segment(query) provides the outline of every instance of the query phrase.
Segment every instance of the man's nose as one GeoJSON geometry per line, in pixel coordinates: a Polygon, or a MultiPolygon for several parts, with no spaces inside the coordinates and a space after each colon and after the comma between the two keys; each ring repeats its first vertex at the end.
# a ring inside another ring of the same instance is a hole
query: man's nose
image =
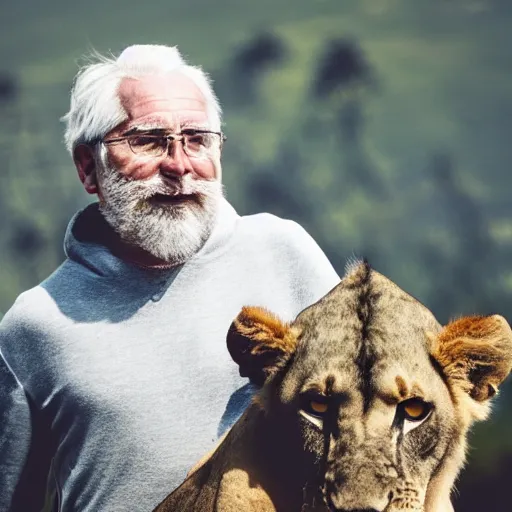
{"type": "Polygon", "coordinates": [[[189,159],[185,152],[181,141],[177,140],[171,140],[168,145],[167,151],[165,155],[164,154],[160,163],[159,169],[162,174],[167,175],[182,176],[187,173],[192,172],[192,167],[189,159]]]}

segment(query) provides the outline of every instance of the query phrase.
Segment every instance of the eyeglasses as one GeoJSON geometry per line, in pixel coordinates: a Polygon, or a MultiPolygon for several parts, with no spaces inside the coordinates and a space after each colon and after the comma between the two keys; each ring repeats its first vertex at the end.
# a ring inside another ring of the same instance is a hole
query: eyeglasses
{"type": "Polygon", "coordinates": [[[177,141],[181,142],[184,151],[189,157],[198,158],[211,156],[214,149],[220,148],[222,144],[227,138],[222,132],[217,132],[206,130],[187,129],[177,134],[161,134],[147,133],[127,135],[100,141],[106,145],[127,142],[132,152],[137,155],[152,157],[158,157],[168,153],[170,143],[177,141]]]}

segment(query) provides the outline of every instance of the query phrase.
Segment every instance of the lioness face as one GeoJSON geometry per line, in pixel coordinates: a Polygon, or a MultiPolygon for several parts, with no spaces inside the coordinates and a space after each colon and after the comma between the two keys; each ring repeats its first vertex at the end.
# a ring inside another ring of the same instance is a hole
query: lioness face
{"type": "Polygon", "coordinates": [[[456,404],[451,400],[449,388],[429,354],[427,334],[439,332],[440,326],[415,303],[401,297],[390,307],[378,308],[379,296],[373,293],[362,298],[349,289],[345,294],[338,295],[334,303],[322,309],[328,316],[309,310],[297,321],[303,327],[299,336],[295,356],[277,389],[281,405],[296,410],[296,419],[300,424],[306,449],[314,452],[317,459],[325,463],[323,491],[327,503],[335,510],[422,510],[429,482],[441,462],[459,441],[460,426],[456,404]]]}
{"type": "Polygon", "coordinates": [[[237,334],[253,342],[251,363],[238,359],[242,371],[255,372],[255,360],[269,376],[260,400],[270,419],[275,419],[275,428],[287,453],[302,452],[300,463],[306,486],[318,486],[326,509],[348,512],[393,512],[401,510],[440,512],[451,510],[449,493],[464,457],[466,433],[472,421],[486,417],[486,402],[509,372],[512,364],[512,333],[502,317],[475,317],[458,320],[443,329],[427,309],[384,277],[362,264],[357,267],[326,297],[300,314],[292,326],[278,325],[276,319],[259,312],[246,310],[238,319],[237,334]]]}

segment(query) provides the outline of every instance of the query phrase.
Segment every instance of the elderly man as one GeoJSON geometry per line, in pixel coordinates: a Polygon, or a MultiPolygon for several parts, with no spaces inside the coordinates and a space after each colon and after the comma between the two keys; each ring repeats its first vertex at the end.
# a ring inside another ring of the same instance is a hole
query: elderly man
{"type": "Polygon", "coordinates": [[[40,511],[43,492],[53,497],[53,511],[151,511],[185,476],[187,471],[215,442],[219,435],[235,421],[251,396],[251,386],[237,372],[224,344],[228,326],[243,304],[263,305],[290,319],[337,284],[338,277],[320,249],[299,225],[267,214],[240,217],[222,196],[220,156],[223,142],[219,105],[205,73],[185,63],[176,48],[157,46],[131,46],[116,58],[103,58],[81,70],[72,89],[70,111],[66,116],[66,141],[86,191],[100,199],[73,217],[65,237],[66,260],[57,271],[40,285],[21,295],[0,324],[0,510],[40,511]]]}

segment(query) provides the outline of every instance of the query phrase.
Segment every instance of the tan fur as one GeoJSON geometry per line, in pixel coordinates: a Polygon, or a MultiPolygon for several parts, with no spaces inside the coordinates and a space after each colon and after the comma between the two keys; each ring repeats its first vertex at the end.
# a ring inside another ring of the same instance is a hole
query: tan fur
{"type": "Polygon", "coordinates": [[[395,381],[398,389],[398,396],[403,399],[407,397],[409,395],[407,385],[405,381],[402,377],[398,375],[398,376],[395,377],[395,381]]]}
{"type": "Polygon", "coordinates": [[[492,397],[496,392],[497,388],[510,372],[510,364],[506,356],[512,348],[510,327],[502,316],[495,315],[490,317],[470,317],[462,318],[449,324],[439,335],[432,354],[442,366],[448,378],[469,393],[473,399],[480,402],[492,397]],[[475,379],[471,379],[471,372],[476,370],[479,374],[475,379]]]}
{"type": "Polygon", "coordinates": [[[433,357],[438,361],[450,383],[451,390],[456,400],[463,403],[465,419],[463,423],[468,424],[472,421],[485,419],[489,413],[489,405],[486,401],[496,394],[498,387],[511,371],[511,363],[508,356],[512,349],[512,337],[510,327],[504,318],[498,315],[486,317],[474,316],[459,319],[447,325],[434,341],[431,351],[433,357]]]}
{"type": "Polygon", "coordinates": [[[296,338],[296,332],[290,328],[290,324],[282,322],[278,317],[266,309],[257,307],[244,307],[235,320],[234,323],[239,334],[254,341],[254,345],[251,351],[254,354],[269,350],[278,350],[284,353],[291,353],[295,350],[296,338]]]}
{"type": "Polygon", "coordinates": [[[487,415],[489,400],[512,369],[512,330],[501,316],[461,318],[442,328],[427,309],[388,280],[364,264],[353,264],[345,279],[323,299],[300,314],[294,323],[288,324],[262,308],[244,308],[232,324],[227,340],[230,353],[245,374],[260,378],[264,385],[240,420],[236,423],[214,453],[206,458],[180,487],[165,499],[155,512],[187,511],[204,512],[312,512],[371,510],[379,512],[453,512],[449,494],[465,459],[466,436],[471,424],[487,415]],[[433,406],[432,413],[417,423],[406,422],[400,412],[401,401],[422,399],[433,406]],[[328,413],[319,421],[311,421],[309,403],[327,399],[328,413]]]}

